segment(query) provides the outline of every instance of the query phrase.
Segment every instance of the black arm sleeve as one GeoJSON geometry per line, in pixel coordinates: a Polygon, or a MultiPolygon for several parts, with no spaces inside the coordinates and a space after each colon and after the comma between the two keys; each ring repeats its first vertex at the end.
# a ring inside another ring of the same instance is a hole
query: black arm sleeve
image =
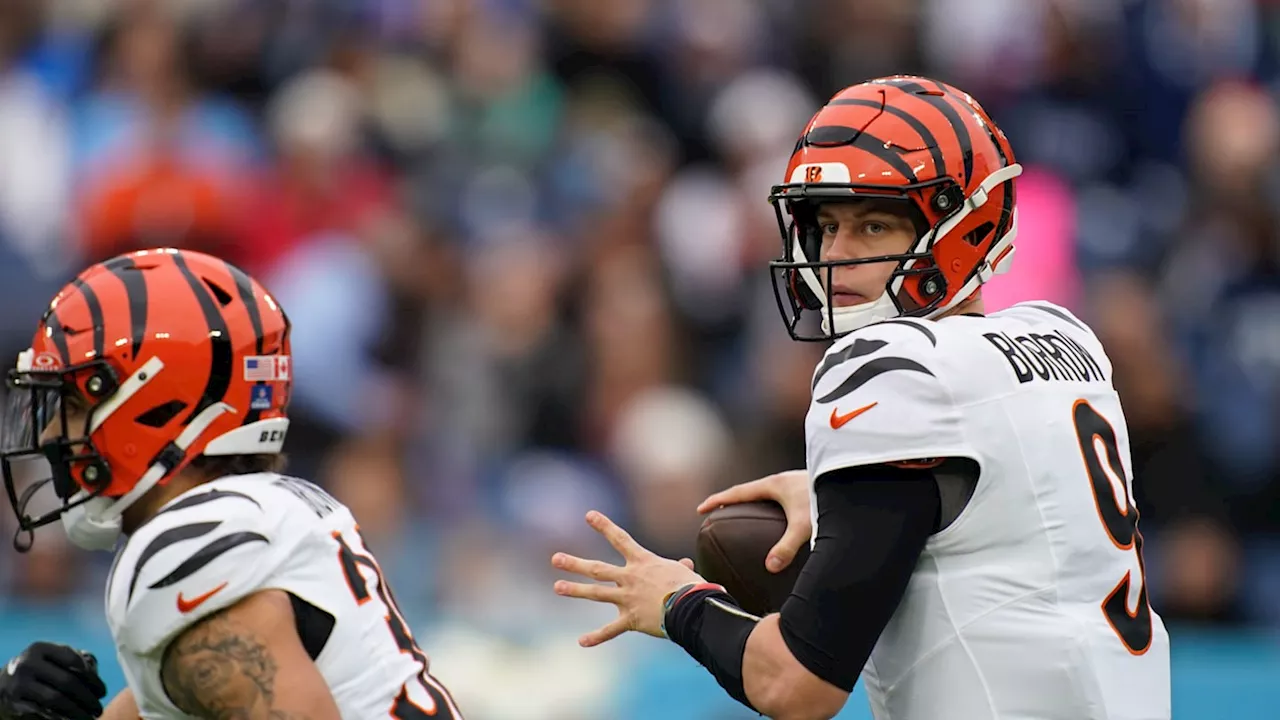
{"type": "Polygon", "coordinates": [[[822,475],[815,483],[818,517],[818,533],[810,556],[781,612],[780,627],[785,643],[797,660],[815,675],[844,690],[851,691],[878,638],[899,603],[925,543],[936,529],[940,514],[940,499],[932,471],[878,465],[843,469],[822,475]]]}

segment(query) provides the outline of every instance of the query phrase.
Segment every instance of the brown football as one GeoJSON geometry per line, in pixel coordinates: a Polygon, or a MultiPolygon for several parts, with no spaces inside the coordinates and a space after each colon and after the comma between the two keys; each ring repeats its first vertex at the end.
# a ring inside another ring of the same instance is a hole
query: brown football
{"type": "Polygon", "coordinates": [[[809,554],[808,543],[804,545],[790,565],[779,574],[769,573],[764,564],[769,550],[785,533],[786,519],[782,506],[769,500],[719,507],[707,514],[699,531],[696,544],[695,563],[697,572],[709,581],[723,585],[743,609],[760,616],[779,611],[794,585],[809,554]]]}

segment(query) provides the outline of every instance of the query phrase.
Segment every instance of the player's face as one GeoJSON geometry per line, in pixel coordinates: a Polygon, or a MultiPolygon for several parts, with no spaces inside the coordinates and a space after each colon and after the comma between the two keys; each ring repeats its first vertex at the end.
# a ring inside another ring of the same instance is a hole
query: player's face
{"type": "MultiPolygon", "coordinates": [[[[822,234],[821,261],[851,260],[905,253],[916,239],[915,227],[908,216],[891,204],[865,201],[838,203],[825,203],[817,210],[817,218],[822,234]]],[[[852,306],[873,301],[882,294],[896,266],[896,260],[877,263],[854,264],[834,267],[832,277],[832,300],[836,307],[852,306]]],[[[826,282],[826,273],[820,273],[822,281],[826,282]]]]}

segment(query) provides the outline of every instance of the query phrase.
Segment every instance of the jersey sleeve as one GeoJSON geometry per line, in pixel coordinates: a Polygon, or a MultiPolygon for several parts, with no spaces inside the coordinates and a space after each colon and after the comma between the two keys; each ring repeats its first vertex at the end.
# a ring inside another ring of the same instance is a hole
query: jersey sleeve
{"type": "Polygon", "coordinates": [[[810,476],[815,479],[835,469],[891,462],[927,463],[935,458],[975,456],[971,443],[967,440],[960,413],[938,367],[933,335],[874,327],[847,337],[830,349],[814,374],[811,405],[806,420],[806,451],[810,476]]]}
{"type": "Polygon", "coordinates": [[[132,565],[125,594],[121,641],[136,653],[162,652],[171,640],[189,626],[267,587],[292,555],[290,538],[277,530],[279,524],[257,499],[245,494],[215,490],[202,496],[213,500],[155,516],[129,543],[140,548],[132,565]]]}

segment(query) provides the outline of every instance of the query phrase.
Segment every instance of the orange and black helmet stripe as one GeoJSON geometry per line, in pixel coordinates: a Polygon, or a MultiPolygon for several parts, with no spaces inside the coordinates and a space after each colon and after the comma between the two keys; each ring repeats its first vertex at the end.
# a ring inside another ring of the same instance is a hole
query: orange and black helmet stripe
{"type": "Polygon", "coordinates": [[[946,90],[939,84],[932,90],[911,79],[892,79],[884,83],[921,102],[925,103],[939,112],[951,127],[959,147],[963,165],[962,186],[967,187],[972,178],[973,170],[973,144],[968,128],[952,104],[946,97],[946,90]]]}
{"type": "Polygon", "coordinates": [[[843,125],[824,125],[812,129],[803,136],[800,147],[854,147],[869,153],[897,171],[911,182],[916,182],[916,176],[910,165],[880,139],[860,129],[843,125]]]}
{"type": "Polygon", "coordinates": [[[58,352],[60,360],[64,367],[70,364],[70,352],[65,331],[56,313],[56,309],[51,307],[45,314],[42,322],[49,331],[49,336],[58,352]]]}
{"type": "Polygon", "coordinates": [[[890,105],[883,101],[879,102],[865,98],[838,98],[829,103],[833,105],[842,105],[866,107],[880,110],[901,120],[910,127],[919,135],[933,162],[936,175],[942,176],[947,174],[945,157],[935,137],[925,124],[911,114],[900,108],[890,105]]]}
{"type": "Polygon", "coordinates": [[[201,281],[190,269],[182,251],[170,255],[190,287],[197,300],[208,327],[211,346],[211,361],[207,380],[201,398],[181,423],[186,426],[200,413],[214,403],[223,399],[230,385],[233,371],[233,351],[227,324],[215,299],[201,281]]]}
{"type": "Polygon", "coordinates": [[[126,255],[115,258],[105,263],[104,267],[121,282],[125,289],[129,309],[131,333],[131,358],[138,358],[146,333],[149,299],[146,280],[142,271],[132,257],[126,255]]]}
{"type": "Polygon", "coordinates": [[[246,308],[249,320],[255,336],[255,353],[264,354],[264,335],[262,314],[253,290],[253,282],[246,273],[229,263],[224,263],[227,271],[231,277],[236,288],[239,298],[246,308]]]}
{"type": "MultiPolygon", "coordinates": [[[[249,320],[255,336],[255,354],[264,355],[264,335],[262,313],[252,287],[253,282],[246,273],[229,263],[223,263],[235,286],[239,298],[246,308],[249,320]]],[[[250,408],[247,412],[243,424],[250,424],[260,419],[261,410],[250,408]]],[[[264,382],[256,382],[254,387],[264,385],[264,382]]]]}
{"type": "Polygon", "coordinates": [[[104,317],[101,303],[95,291],[81,277],[77,277],[70,283],[83,295],[90,317],[90,323],[93,336],[93,359],[98,359],[103,356],[104,348],[104,317]]]}
{"type": "Polygon", "coordinates": [[[958,95],[956,90],[941,83],[934,82],[939,89],[971,109],[976,116],[991,142],[1005,165],[1010,164],[1011,160],[1005,148],[1005,143],[995,130],[990,119],[980,107],[975,106],[967,99],[958,95]]]}

